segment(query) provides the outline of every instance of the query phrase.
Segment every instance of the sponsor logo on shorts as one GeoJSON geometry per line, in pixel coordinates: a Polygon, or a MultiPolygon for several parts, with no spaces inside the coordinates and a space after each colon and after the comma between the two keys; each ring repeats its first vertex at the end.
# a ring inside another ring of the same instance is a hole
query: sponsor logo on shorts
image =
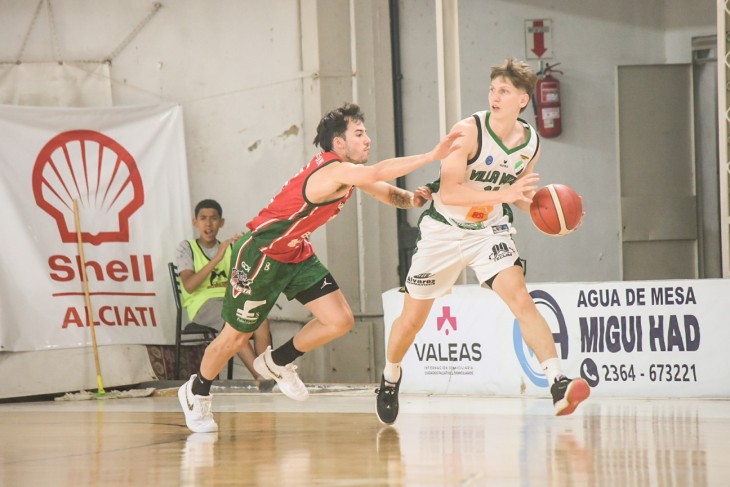
{"type": "Polygon", "coordinates": [[[251,295],[251,290],[250,286],[252,282],[248,277],[247,273],[241,269],[232,269],[232,275],[230,281],[232,288],[232,296],[235,298],[242,294],[251,295]]]}
{"type": "Polygon", "coordinates": [[[261,306],[267,304],[265,300],[252,301],[250,300],[244,303],[244,307],[236,309],[236,317],[239,322],[247,324],[254,323],[258,321],[260,317],[260,313],[253,310],[261,306]]]}
{"type": "Polygon", "coordinates": [[[435,279],[433,279],[433,274],[427,272],[423,273],[413,276],[408,276],[407,283],[417,286],[431,286],[435,285],[435,279]]]}
{"type": "Polygon", "coordinates": [[[514,255],[514,251],[505,243],[502,242],[497,244],[492,247],[492,252],[489,258],[495,262],[504,258],[514,255]]]}
{"type": "Polygon", "coordinates": [[[239,323],[247,324],[254,323],[258,320],[259,313],[257,313],[252,316],[250,312],[240,308],[236,310],[236,317],[239,323]]]}

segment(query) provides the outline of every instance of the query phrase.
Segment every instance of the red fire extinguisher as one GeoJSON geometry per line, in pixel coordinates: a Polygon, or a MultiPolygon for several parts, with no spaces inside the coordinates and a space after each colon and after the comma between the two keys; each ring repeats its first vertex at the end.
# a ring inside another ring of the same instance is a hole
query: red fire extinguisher
{"type": "Polygon", "coordinates": [[[535,89],[535,104],[537,124],[537,128],[540,135],[547,138],[557,137],[562,131],[561,115],[560,92],[560,81],[552,77],[550,73],[558,73],[562,74],[562,72],[554,69],[560,62],[552,65],[546,64],[546,68],[538,73],[539,77],[535,89]]]}

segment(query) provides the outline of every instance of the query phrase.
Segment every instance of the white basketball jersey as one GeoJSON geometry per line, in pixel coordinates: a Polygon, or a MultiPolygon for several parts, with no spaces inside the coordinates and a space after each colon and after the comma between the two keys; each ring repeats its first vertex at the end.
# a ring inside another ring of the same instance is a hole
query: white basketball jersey
{"type": "MultiPolygon", "coordinates": [[[[539,136],[531,125],[521,119],[517,121],[523,125],[527,133],[526,141],[515,148],[506,148],[501,141],[491,130],[488,123],[490,111],[482,111],[474,114],[478,129],[478,148],[475,156],[467,162],[464,179],[467,185],[477,190],[496,191],[502,186],[513,184],[519,175],[523,173],[528,164],[533,158],[539,148],[539,136]]],[[[510,228],[502,226],[511,224],[512,214],[508,204],[469,207],[446,205],[442,202],[440,192],[436,191],[433,195],[433,208],[441,215],[431,215],[440,221],[442,216],[446,223],[465,229],[481,229],[493,227],[493,233],[500,233],[510,228]]]]}

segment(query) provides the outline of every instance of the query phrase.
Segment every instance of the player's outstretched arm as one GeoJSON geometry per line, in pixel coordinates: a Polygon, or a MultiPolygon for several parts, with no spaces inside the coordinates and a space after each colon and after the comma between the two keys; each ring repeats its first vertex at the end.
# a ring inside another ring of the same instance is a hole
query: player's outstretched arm
{"type": "Polygon", "coordinates": [[[372,165],[341,163],[337,169],[336,178],[341,184],[351,186],[351,185],[360,186],[380,181],[388,181],[406,175],[414,170],[431,162],[443,159],[460,147],[459,139],[462,135],[457,131],[453,131],[447,135],[430,151],[424,154],[387,159],[372,165]]]}
{"type": "Polygon", "coordinates": [[[419,187],[413,192],[397,187],[385,182],[376,182],[359,186],[360,189],[376,199],[391,206],[402,209],[421,207],[431,198],[429,189],[425,187],[419,187]]]}

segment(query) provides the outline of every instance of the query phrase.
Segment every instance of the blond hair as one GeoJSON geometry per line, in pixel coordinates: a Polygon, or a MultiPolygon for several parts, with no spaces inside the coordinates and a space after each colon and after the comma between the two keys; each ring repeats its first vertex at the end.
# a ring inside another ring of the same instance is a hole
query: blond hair
{"type": "Polygon", "coordinates": [[[528,64],[509,56],[502,65],[492,66],[491,76],[491,80],[500,77],[507,79],[518,89],[523,91],[532,97],[537,79],[537,76],[528,64]]]}

